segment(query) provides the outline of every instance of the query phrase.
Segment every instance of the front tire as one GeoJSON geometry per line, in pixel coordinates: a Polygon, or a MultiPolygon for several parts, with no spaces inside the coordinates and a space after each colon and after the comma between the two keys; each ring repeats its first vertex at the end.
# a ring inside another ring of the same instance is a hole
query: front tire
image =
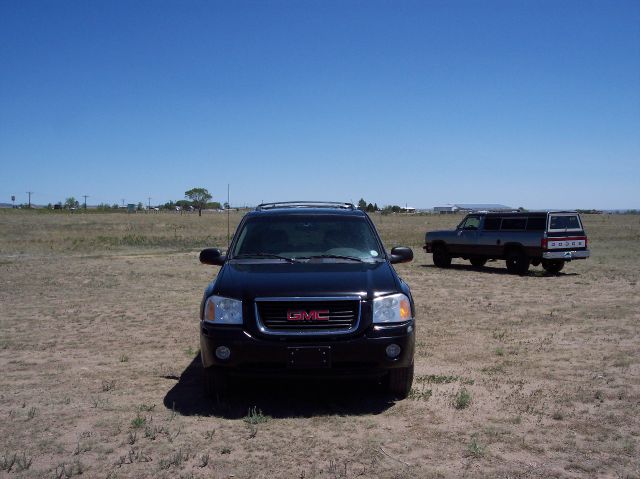
{"type": "Polygon", "coordinates": [[[434,265],[440,268],[446,268],[450,266],[452,258],[444,246],[437,245],[439,246],[434,247],[433,252],[433,261],[434,265]]]}
{"type": "Polygon", "coordinates": [[[398,399],[406,399],[408,396],[412,385],[414,373],[414,366],[412,363],[409,367],[392,369],[389,371],[387,380],[388,382],[388,392],[398,399]]]}
{"type": "Polygon", "coordinates": [[[509,273],[513,274],[524,275],[527,273],[530,265],[530,261],[523,251],[519,250],[513,250],[508,253],[506,260],[506,267],[509,273]]]}
{"type": "Polygon", "coordinates": [[[542,265],[543,269],[549,273],[555,274],[559,272],[563,269],[565,262],[562,260],[542,260],[542,265]]]}
{"type": "Polygon", "coordinates": [[[228,395],[229,389],[229,383],[227,375],[223,372],[213,367],[203,369],[203,381],[204,391],[206,396],[219,402],[223,402],[228,395]]]}

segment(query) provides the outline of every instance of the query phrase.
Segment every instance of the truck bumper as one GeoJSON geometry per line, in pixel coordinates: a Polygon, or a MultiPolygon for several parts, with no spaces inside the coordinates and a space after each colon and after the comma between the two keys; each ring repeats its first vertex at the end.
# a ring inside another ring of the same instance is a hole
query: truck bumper
{"type": "Polygon", "coordinates": [[[549,251],[543,252],[542,258],[552,260],[560,260],[569,261],[577,259],[587,259],[590,255],[590,250],[580,250],[578,251],[549,251]]]}
{"type": "Polygon", "coordinates": [[[315,340],[307,339],[300,341],[264,339],[255,337],[242,328],[214,328],[201,323],[200,343],[202,363],[205,368],[215,367],[232,375],[261,375],[290,376],[310,374],[329,377],[344,376],[356,376],[371,377],[382,376],[391,369],[411,366],[413,362],[415,339],[414,320],[397,327],[372,328],[366,333],[354,337],[329,340],[322,338],[315,340]],[[388,358],[386,348],[392,344],[400,346],[400,354],[394,358],[388,358]],[[216,356],[216,349],[221,346],[225,346],[231,351],[228,359],[221,359],[216,356]]]}

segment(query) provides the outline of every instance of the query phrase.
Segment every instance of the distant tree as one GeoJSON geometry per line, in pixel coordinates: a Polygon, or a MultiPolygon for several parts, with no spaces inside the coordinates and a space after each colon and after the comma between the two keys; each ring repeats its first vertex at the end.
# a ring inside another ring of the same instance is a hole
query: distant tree
{"type": "Polygon", "coordinates": [[[366,207],[366,211],[369,212],[373,212],[375,211],[374,206],[372,203],[368,203],[366,207]]]}
{"type": "Polygon", "coordinates": [[[138,211],[142,211],[143,210],[143,206],[142,202],[139,202],[137,205],[137,209],[138,211]]]}
{"type": "Polygon", "coordinates": [[[199,215],[201,216],[202,209],[206,206],[207,202],[212,199],[212,195],[204,188],[193,188],[185,192],[185,198],[187,198],[191,201],[193,206],[198,209],[199,215]]]}
{"type": "Polygon", "coordinates": [[[378,211],[380,210],[377,204],[378,203],[374,203],[374,211],[378,211]]]}
{"type": "Polygon", "coordinates": [[[366,202],[362,197],[358,202],[358,209],[365,211],[367,207],[367,203],[366,202]]]}
{"type": "Polygon", "coordinates": [[[117,210],[119,207],[118,203],[114,203],[112,206],[112,210],[113,209],[117,210]]]}
{"type": "Polygon", "coordinates": [[[209,202],[206,204],[206,208],[209,209],[221,209],[221,205],[222,206],[220,202],[217,202],[213,201],[215,202],[209,202]]]}
{"type": "Polygon", "coordinates": [[[53,205],[50,203],[48,203],[47,208],[48,210],[52,210],[53,209],[53,205]]]}
{"type": "Polygon", "coordinates": [[[78,208],[79,206],[79,201],[77,201],[74,197],[70,197],[65,200],[64,204],[64,208],[67,209],[78,208]]]}
{"type": "Polygon", "coordinates": [[[224,202],[224,209],[230,209],[230,206],[228,202],[224,202]]]}

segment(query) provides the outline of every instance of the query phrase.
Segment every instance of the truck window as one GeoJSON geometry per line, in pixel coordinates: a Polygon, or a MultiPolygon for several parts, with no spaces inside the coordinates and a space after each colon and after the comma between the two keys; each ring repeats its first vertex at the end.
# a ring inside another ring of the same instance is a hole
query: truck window
{"type": "Polygon", "coordinates": [[[546,217],[529,217],[527,223],[527,228],[526,226],[527,231],[543,231],[545,230],[546,222],[546,217]]]}
{"type": "Polygon", "coordinates": [[[551,215],[549,222],[549,230],[582,230],[581,225],[577,215],[551,215]]]}
{"type": "Polygon", "coordinates": [[[464,221],[460,227],[464,230],[477,230],[479,227],[480,221],[480,217],[478,216],[468,216],[464,221]]]}
{"type": "Polygon", "coordinates": [[[524,230],[526,226],[526,218],[522,217],[518,217],[514,218],[503,218],[501,228],[503,230],[524,230]]]}
{"type": "Polygon", "coordinates": [[[500,225],[501,219],[500,217],[485,217],[484,226],[484,230],[487,231],[496,231],[500,229],[500,225]]]}

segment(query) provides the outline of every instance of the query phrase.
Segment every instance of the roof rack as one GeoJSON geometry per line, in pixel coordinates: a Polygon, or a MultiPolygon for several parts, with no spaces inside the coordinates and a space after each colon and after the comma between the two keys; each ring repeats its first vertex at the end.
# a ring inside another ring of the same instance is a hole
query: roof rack
{"type": "Polygon", "coordinates": [[[340,202],[312,201],[288,201],[284,202],[280,202],[262,203],[256,207],[256,211],[277,208],[334,208],[355,210],[355,207],[352,203],[340,202]]]}

